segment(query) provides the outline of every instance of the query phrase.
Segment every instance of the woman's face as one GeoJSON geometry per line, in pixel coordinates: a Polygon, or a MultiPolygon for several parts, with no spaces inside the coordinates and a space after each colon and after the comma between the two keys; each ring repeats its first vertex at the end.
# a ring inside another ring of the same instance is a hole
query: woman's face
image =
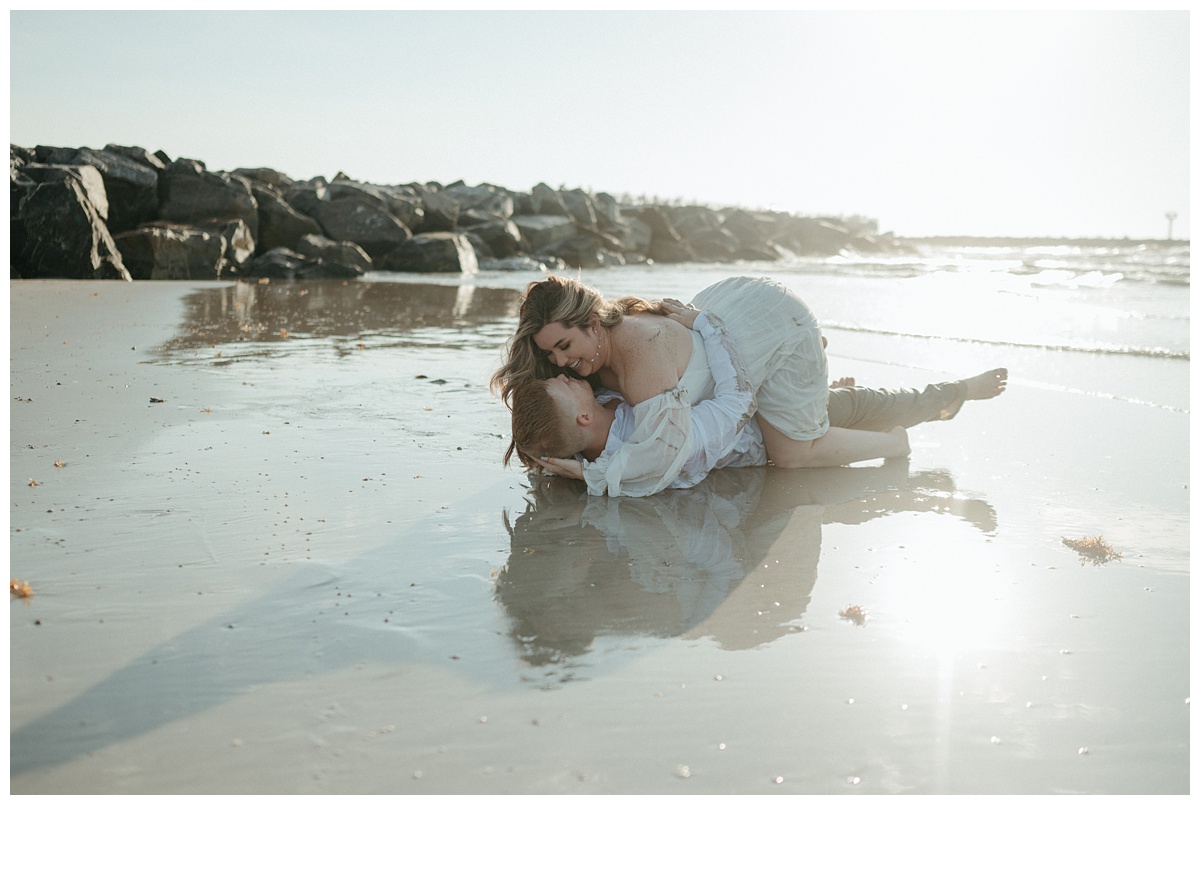
{"type": "Polygon", "coordinates": [[[533,337],[534,342],[550,362],[559,367],[570,369],[582,376],[590,375],[602,366],[603,361],[598,358],[599,342],[599,332],[591,327],[584,329],[566,326],[558,321],[546,325],[537,333],[533,337]]]}

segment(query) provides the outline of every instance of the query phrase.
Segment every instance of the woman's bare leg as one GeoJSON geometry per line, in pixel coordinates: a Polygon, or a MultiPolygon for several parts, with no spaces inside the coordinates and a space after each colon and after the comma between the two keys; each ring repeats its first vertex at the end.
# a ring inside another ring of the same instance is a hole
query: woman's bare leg
{"type": "Polygon", "coordinates": [[[815,440],[803,441],[791,439],[772,426],[760,414],[759,419],[769,461],[777,467],[790,468],[840,466],[867,460],[907,457],[910,453],[907,433],[903,427],[896,427],[886,432],[855,430],[833,427],[823,436],[815,440]]]}

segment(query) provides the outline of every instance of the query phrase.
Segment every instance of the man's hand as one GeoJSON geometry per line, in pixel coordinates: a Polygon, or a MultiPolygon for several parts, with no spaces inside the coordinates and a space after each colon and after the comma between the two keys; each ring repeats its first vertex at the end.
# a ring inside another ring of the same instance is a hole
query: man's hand
{"type": "Polygon", "coordinates": [[[556,476],[579,480],[583,480],[582,464],[573,458],[567,459],[544,457],[537,459],[546,471],[556,476]]]}

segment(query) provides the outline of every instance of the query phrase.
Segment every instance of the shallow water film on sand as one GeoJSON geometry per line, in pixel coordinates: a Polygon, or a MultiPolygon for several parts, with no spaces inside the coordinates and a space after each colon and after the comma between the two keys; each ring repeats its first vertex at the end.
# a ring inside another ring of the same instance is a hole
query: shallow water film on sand
{"type": "Polygon", "coordinates": [[[508,414],[486,388],[527,278],[509,273],[461,278],[374,277],[346,283],[131,284],[30,281],[12,285],[10,579],[29,589],[11,604],[11,788],[14,793],[1186,793],[1189,788],[1189,273],[1186,254],[938,253],[890,266],[637,267],[584,272],[605,294],[684,297],[734,272],[777,276],[801,293],[825,325],[831,372],[871,386],[923,385],[1007,365],[1010,388],[996,400],[968,403],[954,420],[913,428],[911,460],[814,471],[724,470],[693,489],[641,499],[589,498],[577,484],[501,468],[508,414]],[[1091,538],[1121,555],[1088,563],[1063,540],[1091,538]]]}

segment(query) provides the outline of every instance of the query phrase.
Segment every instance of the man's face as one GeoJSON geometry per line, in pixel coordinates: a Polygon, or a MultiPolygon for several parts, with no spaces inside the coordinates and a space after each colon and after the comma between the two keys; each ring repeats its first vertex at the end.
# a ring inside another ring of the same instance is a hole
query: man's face
{"type": "Polygon", "coordinates": [[[559,410],[563,420],[574,424],[576,416],[582,413],[592,414],[600,407],[588,382],[561,373],[546,382],[546,389],[559,410]]]}

